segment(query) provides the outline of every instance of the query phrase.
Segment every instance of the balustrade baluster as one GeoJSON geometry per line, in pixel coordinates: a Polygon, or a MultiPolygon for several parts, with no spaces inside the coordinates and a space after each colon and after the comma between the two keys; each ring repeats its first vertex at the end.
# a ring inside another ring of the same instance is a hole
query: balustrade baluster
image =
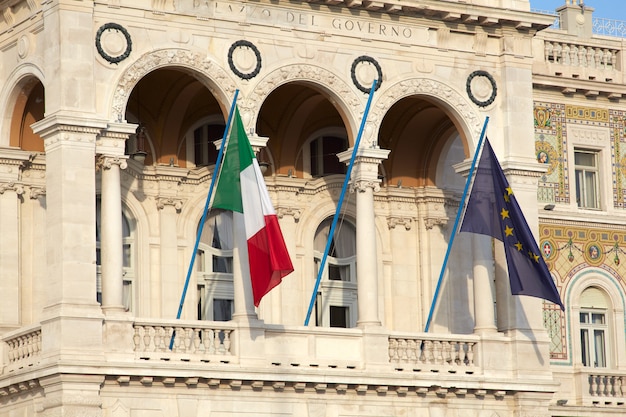
{"type": "Polygon", "coordinates": [[[400,362],[406,363],[408,361],[407,348],[407,340],[405,339],[401,339],[400,341],[398,351],[399,349],[399,354],[400,362]]]}
{"type": "Polygon", "coordinates": [[[393,363],[397,363],[398,359],[397,354],[397,343],[398,345],[397,339],[393,338],[389,340],[389,342],[388,353],[390,358],[390,362],[393,363]]]}
{"type": "Polygon", "coordinates": [[[408,353],[407,362],[411,363],[415,363],[417,362],[418,352],[417,354],[418,346],[414,339],[410,339],[408,342],[408,353]]]}
{"type": "Polygon", "coordinates": [[[591,396],[596,396],[597,394],[598,386],[596,381],[596,377],[595,375],[591,375],[589,376],[590,388],[590,392],[591,396]]]}
{"type": "Polygon", "coordinates": [[[224,353],[226,354],[230,354],[230,350],[231,344],[230,335],[231,331],[229,330],[224,330],[224,343],[223,341],[224,347],[224,353]]]}

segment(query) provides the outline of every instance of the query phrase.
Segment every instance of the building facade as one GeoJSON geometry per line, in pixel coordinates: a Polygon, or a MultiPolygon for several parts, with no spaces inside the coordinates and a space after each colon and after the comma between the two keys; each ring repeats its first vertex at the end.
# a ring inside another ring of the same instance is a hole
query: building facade
{"type": "Polygon", "coordinates": [[[7,0],[0,2],[0,115],[0,417],[65,416],[123,417],[269,415],[318,416],[623,416],[626,376],[623,259],[626,254],[625,174],[620,150],[626,134],[623,39],[592,34],[592,9],[570,0],[559,9],[559,29],[550,28],[555,16],[530,11],[528,0],[318,1],[66,0],[7,0]],[[485,129],[552,272],[566,310],[536,298],[510,295],[504,251],[488,237],[462,233],[453,244],[429,332],[424,331],[474,151],[485,129]],[[239,226],[228,212],[203,213],[231,103],[235,98],[271,195],[295,270],[254,308],[239,226]],[[356,138],[361,139],[341,217],[316,294],[312,293],[356,138]],[[310,304],[314,314],[308,326],[303,325],[310,304]]]}

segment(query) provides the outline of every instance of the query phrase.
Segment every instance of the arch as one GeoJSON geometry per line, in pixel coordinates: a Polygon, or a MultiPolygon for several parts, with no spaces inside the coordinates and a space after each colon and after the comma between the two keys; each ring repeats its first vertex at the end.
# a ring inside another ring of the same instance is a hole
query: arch
{"type": "Polygon", "coordinates": [[[385,100],[376,101],[369,119],[368,124],[380,121],[393,105],[403,98],[411,96],[424,96],[439,105],[453,122],[457,129],[463,141],[466,155],[470,155],[469,149],[474,149],[480,135],[481,125],[478,112],[474,109],[474,105],[461,94],[448,85],[435,79],[421,78],[404,80],[388,86],[381,91],[381,97],[385,97],[385,100]]]}
{"type": "Polygon", "coordinates": [[[123,121],[128,100],[133,89],[144,76],[155,70],[168,67],[177,68],[182,68],[190,72],[202,76],[198,79],[207,86],[211,93],[218,96],[218,101],[221,105],[223,112],[227,112],[226,104],[233,98],[236,88],[236,84],[230,75],[216,63],[217,61],[210,58],[206,54],[180,49],[163,49],[149,52],[141,56],[122,73],[111,98],[111,112],[110,119],[116,121],[123,121]]]}
{"type": "Polygon", "coordinates": [[[6,80],[1,91],[2,97],[6,98],[0,105],[0,113],[2,116],[2,126],[0,130],[0,146],[6,147],[10,146],[11,130],[12,121],[15,107],[21,96],[24,89],[30,89],[38,82],[44,85],[45,92],[44,73],[36,64],[29,63],[20,66],[13,71],[6,80]]]}
{"type": "Polygon", "coordinates": [[[588,288],[595,287],[602,291],[608,298],[611,307],[607,310],[612,321],[612,335],[617,339],[612,342],[611,353],[614,362],[611,366],[622,366],[626,360],[623,348],[626,341],[626,319],[624,315],[626,303],[620,284],[614,276],[599,268],[587,268],[574,274],[565,291],[564,303],[567,308],[566,313],[566,329],[568,348],[570,353],[569,364],[573,365],[575,356],[579,351],[574,347],[578,329],[580,328],[579,315],[582,307],[580,301],[581,294],[588,288]]]}
{"type": "Polygon", "coordinates": [[[280,86],[293,82],[300,82],[314,88],[326,96],[335,107],[344,121],[345,125],[350,127],[349,132],[349,140],[354,143],[359,120],[358,116],[363,113],[363,109],[367,96],[359,97],[351,86],[345,83],[343,79],[327,69],[318,66],[310,65],[294,64],[278,68],[259,81],[252,89],[249,97],[241,101],[240,106],[241,114],[245,125],[249,125],[254,115],[259,113],[265,98],[280,86]],[[350,132],[355,136],[351,137],[350,132]]]}

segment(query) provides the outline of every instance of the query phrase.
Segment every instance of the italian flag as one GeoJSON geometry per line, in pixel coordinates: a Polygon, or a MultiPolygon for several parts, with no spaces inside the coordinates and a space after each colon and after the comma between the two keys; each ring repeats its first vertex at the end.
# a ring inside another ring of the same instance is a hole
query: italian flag
{"type": "Polygon", "coordinates": [[[234,120],[229,139],[224,152],[224,159],[218,180],[212,207],[243,213],[247,243],[251,281],[255,306],[258,306],[263,296],[280,283],[283,277],[294,271],[275,212],[272,204],[257,160],[247,137],[238,109],[235,108],[234,120]]]}

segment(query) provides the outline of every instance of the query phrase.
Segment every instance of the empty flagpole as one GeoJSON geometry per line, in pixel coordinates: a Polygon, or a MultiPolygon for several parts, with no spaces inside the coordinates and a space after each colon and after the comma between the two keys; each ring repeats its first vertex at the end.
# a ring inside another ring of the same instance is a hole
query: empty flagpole
{"type": "MultiPolygon", "coordinates": [[[[215,182],[218,175],[223,155],[223,152],[232,120],[239,91],[240,90],[236,89],[229,113],[223,136],[221,145],[219,150],[215,167],[213,173],[201,220],[199,225],[196,239],[189,266],[177,313],[176,320],[180,319],[186,295],[198,248],[209,207],[215,182]]],[[[175,336],[175,330],[171,337],[169,349],[172,350],[175,336]]]]}
{"type": "Polygon", "coordinates": [[[450,239],[440,273],[426,323],[424,332],[428,332],[441,287],[444,275],[451,250],[457,231],[461,216],[462,215],[469,188],[477,162],[478,156],[480,153],[486,130],[489,119],[488,115],[485,120],[468,175],[455,220],[450,237],[450,239]]]}
{"type": "Polygon", "coordinates": [[[369,110],[377,83],[377,79],[374,79],[370,92],[356,140],[354,145],[352,154],[346,174],[335,214],[329,231],[329,235],[325,249],[318,271],[316,282],[314,287],[304,325],[308,326],[310,320],[310,316],[315,303],[326,260],[328,256],[335,229],[340,213],[348,183],[350,179],[353,166],[369,110]]]}

